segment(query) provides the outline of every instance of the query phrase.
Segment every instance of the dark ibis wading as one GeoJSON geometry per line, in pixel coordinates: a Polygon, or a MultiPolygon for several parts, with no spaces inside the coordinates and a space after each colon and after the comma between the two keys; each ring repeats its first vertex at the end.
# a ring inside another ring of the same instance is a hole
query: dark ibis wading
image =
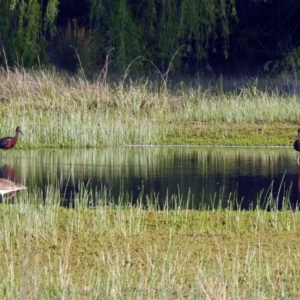
{"type": "Polygon", "coordinates": [[[14,147],[16,144],[18,140],[20,132],[23,136],[23,134],[20,127],[18,127],[16,128],[15,137],[5,137],[0,139],[0,149],[3,149],[5,151],[14,147]]]}
{"type": "Polygon", "coordinates": [[[294,149],[299,152],[300,152],[300,142],[297,138],[297,140],[295,140],[294,145],[294,149]]]}
{"type": "MultiPolygon", "coordinates": [[[[300,127],[298,130],[298,138],[295,140],[293,145],[295,150],[299,152],[300,152],[300,127]]],[[[297,162],[300,167],[300,156],[297,158],[297,162]]]]}
{"type": "Polygon", "coordinates": [[[295,140],[293,145],[295,150],[299,152],[300,152],[300,127],[298,130],[298,138],[295,140]]]}

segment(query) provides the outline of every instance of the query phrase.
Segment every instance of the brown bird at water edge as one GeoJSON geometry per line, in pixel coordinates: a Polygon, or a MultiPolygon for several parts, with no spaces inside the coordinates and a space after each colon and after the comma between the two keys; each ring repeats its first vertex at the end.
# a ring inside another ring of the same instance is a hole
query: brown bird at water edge
{"type": "Polygon", "coordinates": [[[6,199],[4,198],[4,194],[9,193],[10,195],[7,199],[11,198],[15,196],[15,191],[20,190],[27,189],[27,187],[23,185],[15,183],[7,179],[1,178],[0,179],[0,193],[2,197],[2,202],[4,203],[6,199]]]}
{"type": "Polygon", "coordinates": [[[16,128],[15,137],[5,137],[0,139],[0,149],[3,149],[5,154],[6,149],[7,150],[13,148],[16,144],[18,140],[19,136],[19,134],[20,132],[23,136],[23,132],[22,132],[20,127],[18,127],[16,128]]]}
{"type": "MultiPolygon", "coordinates": [[[[298,138],[295,140],[293,145],[295,150],[299,152],[300,152],[300,127],[298,130],[298,138]]],[[[297,162],[299,166],[300,164],[300,155],[297,159],[297,162]]]]}

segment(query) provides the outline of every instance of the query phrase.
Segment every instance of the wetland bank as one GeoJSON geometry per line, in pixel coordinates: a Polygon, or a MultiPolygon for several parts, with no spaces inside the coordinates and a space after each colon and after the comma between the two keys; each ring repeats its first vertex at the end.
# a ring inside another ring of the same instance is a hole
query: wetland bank
{"type": "MultiPolygon", "coordinates": [[[[300,255],[299,214],[297,209],[289,210],[287,206],[282,211],[257,209],[247,211],[224,208],[210,211],[204,210],[167,209],[159,211],[153,208],[145,209],[139,205],[120,205],[103,201],[91,209],[85,206],[85,185],[81,194],[83,204],[75,209],[60,208],[60,192],[56,185],[46,185],[45,194],[47,200],[45,206],[40,202],[42,195],[41,186],[32,184],[28,192],[18,194],[14,203],[0,206],[0,226],[1,276],[0,295],[2,299],[22,298],[39,299],[115,299],[119,298],[154,299],[191,299],[290,298],[298,298],[299,259],[300,255]]],[[[194,87],[180,85],[176,91],[144,82],[128,85],[121,83],[110,85],[99,82],[91,83],[82,78],[71,78],[57,73],[44,70],[27,72],[23,70],[2,71],[0,75],[1,103],[1,136],[5,136],[17,126],[21,126],[24,134],[8,160],[18,156],[20,149],[39,148],[64,148],[81,149],[101,147],[122,147],[126,145],[176,144],[262,146],[280,146],[291,147],[298,129],[297,94],[285,94],[277,90],[261,87],[256,80],[240,85],[233,91],[227,90],[221,85],[203,87],[201,83],[194,87]]],[[[100,193],[96,196],[100,199],[105,195],[100,193]]]]}
{"type": "Polygon", "coordinates": [[[22,295],[29,295],[33,299],[71,298],[135,298],[142,299],[173,298],[183,298],[193,299],[205,297],[210,298],[271,298],[279,296],[290,298],[297,293],[299,273],[299,214],[289,211],[268,213],[264,211],[245,212],[241,211],[147,211],[138,207],[118,208],[107,208],[67,210],[56,207],[46,207],[34,208],[21,202],[14,205],[1,206],[2,223],[1,240],[1,265],[2,297],[9,299],[22,295]]]}

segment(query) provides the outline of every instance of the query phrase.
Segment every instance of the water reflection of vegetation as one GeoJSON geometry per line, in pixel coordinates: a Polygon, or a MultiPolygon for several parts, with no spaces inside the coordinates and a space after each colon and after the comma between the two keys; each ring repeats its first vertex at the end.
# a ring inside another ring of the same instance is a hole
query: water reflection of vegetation
{"type": "MultiPolygon", "coordinates": [[[[231,148],[219,148],[173,147],[131,147],[79,150],[48,150],[12,152],[5,162],[2,167],[3,177],[10,179],[18,177],[29,184],[32,190],[41,189],[45,195],[47,186],[60,187],[62,196],[75,196],[81,189],[82,185],[94,198],[95,191],[106,194],[111,197],[111,201],[121,201],[120,197],[131,202],[140,199],[142,194],[144,201],[163,204],[169,197],[174,202],[179,201],[182,205],[187,207],[187,202],[195,208],[208,208],[221,203],[226,207],[228,199],[234,202],[241,201],[243,196],[238,194],[239,184],[235,181],[229,182],[230,172],[242,180],[250,176],[257,177],[269,176],[270,180],[264,188],[266,192],[280,169],[284,171],[289,167],[294,167],[294,153],[284,149],[277,149],[255,148],[251,149],[231,148]]],[[[257,189],[256,195],[260,194],[261,190],[257,189]]]]}
{"type": "MultiPolygon", "coordinates": [[[[295,160],[296,157],[293,152],[289,152],[285,149],[277,149],[275,150],[264,148],[243,149],[239,148],[224,148],[178,147],[129,147],[80,150],[41,150],[25,151],[21,152],[22,160],[22,170],[33,176],[38,174],[32,174],[32,170],[41,171],[50,175],[64,177],[68,177],[70,171],[75,171],[83,176],[91,171],[95,173],[106,174],[113,173],[117,175],[140,174],[147,176],[148,172],[160,173],[172,166],[176,165],[184,161],[188,168],[195,165],[201,169],[205,174],[212,171],[221,171],[226,166],[230,166],[237,161],[240,166],[241,175],[245,170],[244,166],[250,169],[253,174],[265,174],[280,164],[285,164],[284,156],[290,155],[291,160],[295,160]],[[212,170],[208,170],[207,164],[208,160],[212,163],[212,170]],[[105,170],[100,167],[105,166],[105,170]]],[[[16,153],[11,158],[18,157],[21,155],[16,153]]],[[[10,157],[6,162],[10,162],[10,157]]]]}

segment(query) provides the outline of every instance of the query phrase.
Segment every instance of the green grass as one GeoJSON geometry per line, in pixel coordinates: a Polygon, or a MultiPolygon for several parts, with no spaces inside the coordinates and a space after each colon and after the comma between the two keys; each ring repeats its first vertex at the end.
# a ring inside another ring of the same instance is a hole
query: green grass
{"type": "MultiPolygon", "coordinates": [[[[54,202],[45,206],[35,206],[30,203],[22,192],[14,205],[1,205],[0,210],[0,250],[2,259],[0,263],[0,299],[28,298],[33,299],[210,299],[226,299],[297,298],[300,256],[300,217],[299,212],[293,212],[288,210],[267,212],[263,210],[243,211],[222,210],[206,211],[168,210],[160,211],[143,209],[139,206],[113,206],[102,204],[89,210],[84,206],[70,210],[61,208],[54,202]]],[[[55,190],[48,197],[55,200],[55,190]]]]}
{"type": "Polygon", "coordinates": [[[28,71],[21,69],[10,71],[0,70],[1,107],[0,114],[2,124],[0,136],[12,135],[16,126],[21,126],[25,135],[18,147],[94,147],[130,144],[186,144],[253,145],[267,146],[278,145],[290,145],[295,138],[299,118],[297,110],[298,99],[296,94],[285,94],[277,88],[271,89],[272,84],[259,86],[257,81],[241,82],[232,81],[233,88],[229,88],[221,81],[214,86],[199,82],[193,85],[179,84],[171,89],[148,81],[133,82],[126,84],[122,82],[109,84],[98,81],[91,82],[79,77],[71,77],[51,70],[28,71]]]}

